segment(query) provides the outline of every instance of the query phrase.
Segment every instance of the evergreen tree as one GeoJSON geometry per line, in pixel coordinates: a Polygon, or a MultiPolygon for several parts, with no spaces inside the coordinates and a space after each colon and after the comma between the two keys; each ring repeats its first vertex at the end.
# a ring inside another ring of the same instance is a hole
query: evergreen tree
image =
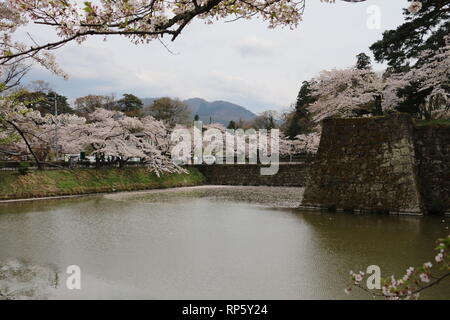
{"type": "Polygon", "coordinates": [[[54,115],[57,111],[58,114],[69,113],[74,113],[68,102],[68,98],[53,91],[46,92],[35,91],[37,92],[27,92],[23,94],[19,97],[19,100],[25,103],[29,107],[35,110],[40,111],[41,115],[52,114],[54,115]],[[54,104],[56,99],[56,105],[54,104]]]}
{"type": "Polygon", "coordinates": [[[311,103],[315,102],[315,98],[312,95],[311,84],[307,81],[303,81],[302,85],[298,94],[297,99],[294,110],[287,118],[284,131],[288,137],[293,138],[300,134],[304,134],[309,133],[312,127],[308,108],[311,103]]]}
{"type": "Polygon", "coordinates": [[[227,128],[228,129],[235,129],[233,130],[237,129],[237,125],[235,121],[231,120],[228,125],[227,128]]]}
{"type": "MultiPolygon", "coordinates": [[[[445,37],[450,34],[450,0],[421,0],[422,9],[414,14],[407,9],[404,10],[405,22],[396,29],[385,31],[381,40],[373,44],[370,48],[374,54],[376,61],[381,63],[386,61],[389,66],[389,71],[394,72],[403,71],[409,67],[412,59],[419,58],[425,50],[437,50],[445,45],[445,37]]],[[[422,63],[419,59],[418,64],[422,63]]],[[[414,0],[408,0],[410,3],[414,0]]]]}
{"type": "MultiPolygon", "coordinates": [[[[405,86],[397,88],[397,96],[401,99],[399,104],[391,106],[394,110],[409,113],[419,118],[430,117],[429,113],[425,112],[430,99],[440,86],[442,91],[448,92],[448,80],[442,79],[425,88],[422,86],[423,79],[419,77],[423,67],[429,71],[436,68],[427,67],[446,46],[446,42],[450,33],[450,0],[421,0],[418,10],[404,10],[405,22],[396,29],[384,32],[382,40],[373,44],[370,48],[373,52],[377,62],[387,62],[389,66],[384,75],[384,79],[395,79],[415,72],[418,78],[413,76],[405,86]]],[[[433,71],[429,74],[437,73],[433,71]]]]}
{"type": "Polygon", "coordinates": [[[364,70],[364,69],[368,70],[372,68],[371,61],[370,57],[364,53],[361,53],[356,56],[357,58],[356,68],[360,70],[364,70]]]}
{"type": "Polygon", "coordinates": [[[139,98],[132,94],[123,94],[123,98],[117,101],[118,104],[122,111],[128,114],[129,113],[138,113],[142,111],[143,105],[143,103],[139,98]]]}
{"type": "Polygon", "coordinates": [[[409,113],[415,117],[422,118],[421,111],[421,106],[426,105],[426,99],[432,89],[431,88],[427,90],[419,91],[419,82],[411,82],[408,86],[398,89],[397,95],[404,99],[399,105],[397,105],[395,109],[400,112],[409,113]]]}

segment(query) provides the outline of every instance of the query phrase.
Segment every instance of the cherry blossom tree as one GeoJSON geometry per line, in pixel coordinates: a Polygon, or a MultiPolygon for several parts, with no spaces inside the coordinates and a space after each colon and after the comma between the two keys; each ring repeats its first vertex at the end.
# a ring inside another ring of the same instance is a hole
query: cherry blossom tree
{"type": "Polygon", "coordinates": [[[369,69],[359,69],[352,67],[353,68],[328,70],[322,71],[318,77],[314,78],[311,82],[311,86],[315,100],[309,107],[309,110],[312,115],[312,120],[317,123],[328,117],[352,117],[366,115],[375,115],[381,113],[381,94],[383,87],[383,82],[381,77],[376,73],[369,69]]]}
{"type": "Polygon", "coordinates": [[[301,154],[314,154],[317,152],[320,140],[320,132],[313,132],[308,134],[302,134],[298,135],[293,139],[288,138],[283,135],[280,136],[279,144],[279,150],[280,156],[285,157],[290,157],[301,154]]]}
{"type": "Polygon", "coordinates": [[[450,37],[447,37],[447,45],[436,51],[426,50],[421,56],[420,62],[406,72],[392,74],[388,79],[383,93],[384,97],[383,105],[385,110],[389,111],[400,108],[404,105],[409,108],[414,105],[420,118],[449,117],[450,103],[450,37]],[[411,95],[405,94],[406,88],[413,88],[411,95]]]}
{"type": "Polygon", "coordinates": [[[81,121],[77,124],[74,120],[68,121],[69,125],[61,127],[64,133],[64,141],[63,145],[70,149],[87,150],[89,154],[96,156],[99,159],[104,159],[108,157],[118,157],[121,164],[132,158],[140,158],[141,162],[145,163],[149,169],[159,175],[165,172],[184,172],[184,170],[171,162],[169,151],[170,146],[169,141],[169,132],[162,122],[156,120],[150,116],[142,118],[129,117],[121,112],[102,109],[97,109],[87,117],[87,124],[81,121]],[[79,145],[69,145],[72,140],[78,140],[79,145]]]}
{"type": "Polygon", "coordinates": [[[26,59],[32,59],[59,74],[64,75],[55,62],[49,51],[59,48],[69,42],[74,41],[81,43],[91,36],[101,36],[106,37],[116,35],[127,37],[132,43],[139,44],[161,39],[167,35],[173,42],[195,18],[210,23],[220,19],[249,19],[256,16],[267,22],[270,28],[281,26],[296,27],[301,20],[304,6],[304,0],[196,0],[189,1],[183,0],[168,1],[160,0],[108,0],[86,1],[82,4],[75,0],[54,1],[50,0],[6,0],[0,4],[0,17],[2,21],[0,28],[2,41],[0,43],[0,64],[3,65],[26,59]],[[56,31],[58,39],[52,42],[40,44],[31,36],[28,42],[19,42],[14,39],[13,35],[19,26],[26,26],[31,23],[46,26],[56,31]]]}
{"type": "Polygon", "coordinates": [[[218,163],[223,162],[225,157],[232,155],[233,157],[236,156],[243,161],[249,156],[251,152],[255,152],[254,147],[250,144],[257,142],[255,137],[257,133],[254,129],[244,131],[243,129],[227,129],[223,124],[217,123],[212,123],[204,125],[200,127],[194,126],[187,128],[186,126],[178,124],[173,131],[177,131],[180,133],[175,136],[180,137],[184,133],[186,134],[181,141],[177,139],[173,141],[172,147],[176,144],[185,144],[184,149],[191,152],[187,155],[182,155],[190,158],[197,155],[195,150],[202,150],[202,155],[206,155],[206,154],[215,156],[218,163]],[[189,138],[190,136],[190,140],[185,140],[189,138]]]}
{"type": "Polygon", "coordinates": [[[307,82],[308,88],[309,104],[303,107],[307,109],[308,119],[311,123],[310,132],[295,136],[291,143],[293,144],[293,152],[298,153],[316,153],[319,145],[321,132],[321,121],[326,118],[331,117],[357,117],[375,115],[379,115],[383,113],[382,106],[382,101],[384,85],[384,81],[380,75],[372,70],[370,67],[364,68],[351,67],[351,68],[342,69],[324,70],[316,77],[307,82]]]}
{"type": "Polygon", "coordinates": [[[201,156],[212,155],[216,157],[216,163],[220,164],[228,161],[227,158],[231,159],[234,164],[236,159],[238,163],[257,163],[259,154],[260,160],[262,156],[272,156],[272,153],[287,156],[291,155],[293,150],[292,141],[282,136],[280,138],[278,129],[269,130],[263,129],[257,130],[250,128],[245,130],[241,128],[237,129],[227,129],[223,124],[217,123],[212,123],[199,127],[195,126],[189,127],[178,125],[173,129],[174,135],[172,141],[172,148],[176,147],[176,153],[180,156],[179,160],[188,161],[194,156],[200,156],[197,152],[201,151],[201,156]]]}
{"type": "MultiPolygon", "coordinates": [[[[161,0],[103,0],[82,2],[73,0],[56,1],[46,0],[5,0],[0,3],[0,76],[7,75],[6,70],[14,70],[15,66],[33,61],[58,75],[68,77],[57,64],[55,58],[50,52],[72,41],[81,43],[91,36],[108,36],[119,35],[129,38],[132,43],[139,44],[157,40],[161,41],[164,36],[170,36],[172,41],[176,39],[191,21],[197,18],[209,23],[219,19],[248,19],[256,15],[268,22],[269,27],[286,26],[293,28],[298,25],[303,11],[304,0],[293,1],[289,0],[238,0],[234,1],[220,0],[177,0],[169,2],[161,0]],[[58,39],[47,43],[39,44],[28,31],[29,40],[16,38],[17,28],[26,28],[32,24],[44,26],[55,31],[58,39]]],[[[158,154],[155,147],[143,142],[129,133],[140,125],[137,121],[119,116],[97,112],[95,116],[100,116],[87,125],[78,126],[80,130],[92,129],[91,139],[98,138],[90,143],[95,147],[95,154],[118,154],[122,157],[139,156],[158,167],[164,160],[158,154]],[[107,133],[105,128],[109,128],[124,140],[110,136],[107,144],[100,144],[101,137],[107,133]],[[119,126],[113,126],[113,117],[120,117],[119,126]],[[134,147],[129,146],[130,142],[134,143],[134,147]]],[[[0,132],[2,141],[12,141],[7,134],[14,130],[21,138],[40,166],[39,157],[34,154],[31,138],[31,129],[38,119],[36,114],[26,109],[26,105],[2,100],[0,119],[2,126],[0,132]],[[21,129],[28,124],[26,133],[21,129]]],[[[141,120],[152,129],[157,130],[156,122],[148,119],[141,120]]],[[[141,127],[146,137],[155,136],[160,131],[152,132],[141,127]]],[[[33,139],[43,139],[40,135],[41,130],[35,130],[33,139]]],[[[66,141],[72,150],[71,142],[77,140],[66,141]]],[[[22,73],[14,73],[20,77],[22,73]]],[[[55,129],[59,126],[56,122],[55,129]]]]}
{"type": "Polygon", "coordinates": [[[162,122],[150,117],[145,117],[140,119],[126,116],[121,112],[102,109],[97,109],[86,118],[70,114],[63,114],[56,116],[49,114],[43,116],[37,111],[29,109],[22,105],[14,105],[10,98],[0,106],[5,107],[0,110],[0,123],[3,130],[0,130],[0,139],[3,151],[18,152],[32,155],[39,169],[47,161],[54,150],[63,154],[71,154],[86,151],[100,160],[111,156],[120,160],[121,165],[131,158],[140,158],[142,163],[146,164],[150,171],[154,171],[158,175],[164,172],[180,172],[185,171],[170,161],[170,150],[169,131],[162,122]]]}
{"type": "Polygon", "coordinates": [[[313,154],[317,153],[318,148],[319,146],[321,134],[320,127],[315,129],[317,130],[316,131],[308,134],[303,134],[297,135],[293,141],[293,146],[294,154],[298,154],[305,153],[313,154]]]}
{"type": "Polygon", "coordinates": [[[312,132],[308,135],[300,135],[296,137],[296,145],[300,147],[306,147],[305,142],[307,142],[308,148],[312,147],[311,151],[317,150],[321,130],[320,122],[327,117],[356,117],[376,115],[392,112],[405,111],[403,106],[407,107],[409,113],[412,106],[417,105],[417,115],[422,118],[450,118],[450,44],[436,51],[425,51],[421,57],[420,62],[405,72],[383,75],[375,72],[370,69],[349,68],[340,70],[330,70],[322,71],[320,75],[310,81],[311,95],[314,101],[307,106],[312,122],[316,124],[312,132]]]}
{"type": "Polygon", "coordinates": [[[356,272],[350,271],[351,281],[351,285],[345,289],[346,293],[350,294],[355,287],[363,290],[375,297],[384,297],[393,300],[406,299],[404,300],[414,299],[418,299],[423,291],[440,283],[445,279],[450,277],[450,234],[447,238],[438,239],[438,244],[436,248],[436,254],[433,262],[427,262],[418,267],[411,267],[407,268],[406,272],[401,278],[397,278],[393,275],[388,278],[382,279],[382,285],[380,289],[369,289],[363,284],[364,280],[368,280],[369,275],[362,271],[356,272]]]}
{"type": "Polygon", "coordinates": [[[31,154],[39,168],[41,168],[41,161],[42,155],[40,156],[36,153],[37,144],[40,144],[41,153],[48,148],[42,144],[43,140],[40,134],[42,132],[44,121],[39,112],[26,108],[22,103],[17,103],[16,98],[21,94],[19,93],[5,97],[1,97],[0,106],[0,139],[4,142],[1,147],[3,152],[7,154],[16,151],[23,151],[26,149],[30,155],[31,154]]]}
{"type": "Polygon", "coordinates": [[[56,116],[49,114],[42,116],[40,112],[26,107],[24,103],[17,103],[14,98],[21,95],[18,93],[11,96],[2,98],[2,103],[0,103],[0,126],[3,138],[10,143],[1,143],[1,149],[4,154],[18,153],[32,156],[38,168],[41,168],[43,163],[47,162],[52,154],[54,156],[55,149],[63,153],[78,153],[81,149],[80,140],[72,139],[71,132],[86,124],[86,119],[73,115],[67,114],[63,114],[56,116]],[[58,131],[60,138],[58,141],[58,131]]]}

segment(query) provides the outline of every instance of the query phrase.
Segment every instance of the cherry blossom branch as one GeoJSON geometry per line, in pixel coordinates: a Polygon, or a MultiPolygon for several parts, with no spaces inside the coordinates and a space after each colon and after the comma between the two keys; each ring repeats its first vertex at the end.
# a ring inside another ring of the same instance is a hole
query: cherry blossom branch
{"type": "Polygon", "coordinates": [[[38,168],[41,169],[42,169],[42,165],[35,153],[23,131],[13,122],[15,121],[7,120],[6,118],[5,122],[6,122],[12,126],[19,134],[25,143],[29,151],[32,155],[35,161],[38,168]]]}
{"type": "MultiPolygon", "coordinates": [[[[423,291],[440,283],[441,281],[450,276],[450,272],[448,272],[438,277],[429,276],[435,278],[435,280],[424,286],[420,286],[420,288],[411,292],[410,294],[400,294],[396,296],[400,299],[409,297],[412,295],[416,295],[423,291]]],[[[368,289],[360,284],[359,284],[355,286],[373,296],[380,297],[387,297],[387,296],[383,294],[377,293],[368,289]]]]}
{"type": "Polygon", "coordinates": [[[18,57],[26,56],[27,57],[31,57],[31,54],[36,53],[43,50],[50,50],[59,48],[67,43],[77,39],[84,36],[93,35],[157,35],[168,34],[175,35],[175,31],[165,30],[153,32],[143,31],[102,31],[88,30],[90,31],[82,32],[78,33],[68,38],[63,39],[59,41],[48,43],[44,45],[34,47],[32,46],[28,49],[24,51],[13,54],[3,55],[5,56],[0,56],[0,65],[3,65],[12,60],[18,57]]]}
{"type": "MultiPolygon", "coordinates": [[[[159,39],[167,35],[171,35],[171,41],[175,40],[192,20],[197,17],[211,24],[213,20],[233,15],[248,18],[258,14],[273,27],[280,25],[296,26],[300,20],[303,13],[305,0],[294,1],[290,0],[176,0],[172,1],[156,0],[137,2],[104,0],[98,5],[86,0],[82,9],[74,0],[56,1],[6,0],[0,7],[4,12],[5,20],[11,23],[0,27],[2,34],[0,42],[0,66],[25,59],[33,59],[46,66],[45,61],[49,57],[44,55],[49,51],[57,49],[72,41],[82,42],[89,36],[106,36],[119,35],[131,38],[134,44],[148,42],[153,39],[159,39]],[[54,27],[58,33],[60,40],[39,45],[32,38],[32,46],[11,42],[11,36],[19,25],[27,25],[27,22],[54,27]]],[[[48,66],[54,67],[53,60],[48,66]]]]}
{"type": "Polygon", "coordinates": [[[439,252],[435,257],[436,264],[441,266],[444,272],[441,276],[433,276],[431,270],[433,266],[432,262],[427,262],[418,268],[410,267],[406,270],[406,274],[400,279],[397,279],[393,276],[384,280],[382,288],[378,289],[369,289],[362,285],[362,282],[368,275],[361,271],[357,273],[350,271],[352,283],[353,284],[344,291],[349,294],[352,290],[353,285],[354,286],[372,295],[372,296],[389,298],[394,300],[403,299],[419,298],[420,293],[427,289],[437,285],[450,276],[450,235],[446,238],[438,239],[438,245],[435,250],[439,252]]]}

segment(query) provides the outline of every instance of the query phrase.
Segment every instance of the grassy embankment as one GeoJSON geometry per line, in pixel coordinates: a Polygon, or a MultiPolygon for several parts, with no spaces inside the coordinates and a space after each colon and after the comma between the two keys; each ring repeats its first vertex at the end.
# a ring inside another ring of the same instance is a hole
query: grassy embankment
{"type": "Polygon", "coordinates": [[[415,125],[419,127],[425,126],[436,125],[450,126],[450,119],[436,119],[434,120],[417,120],[415,121],[415,125]]]}
{"type": "Polygon", "coordinates": [[[14,199],[55,196],[84,194],[106,192],[139,190],[164,188],[190,186],[199,185],[204,182],[204,177],[196,168],[189,168],[189,174],[165,174],[158,177],[144,168],[111,168],[109,169],[88,169],[66,170],[31,171],[26,174],[21,174],[16,171],[0,171],[0,199],[14,199]]]}

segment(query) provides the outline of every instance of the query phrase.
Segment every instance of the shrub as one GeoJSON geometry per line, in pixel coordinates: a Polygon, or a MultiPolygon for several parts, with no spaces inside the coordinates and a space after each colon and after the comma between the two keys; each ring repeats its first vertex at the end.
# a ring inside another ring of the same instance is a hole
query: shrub
{"type": "Polygon", "coordinates": [[[20,175],[25,175],[29,173],[29,163],[27,162],[21,162],[20,161],[18,170],[20,175]]]}

